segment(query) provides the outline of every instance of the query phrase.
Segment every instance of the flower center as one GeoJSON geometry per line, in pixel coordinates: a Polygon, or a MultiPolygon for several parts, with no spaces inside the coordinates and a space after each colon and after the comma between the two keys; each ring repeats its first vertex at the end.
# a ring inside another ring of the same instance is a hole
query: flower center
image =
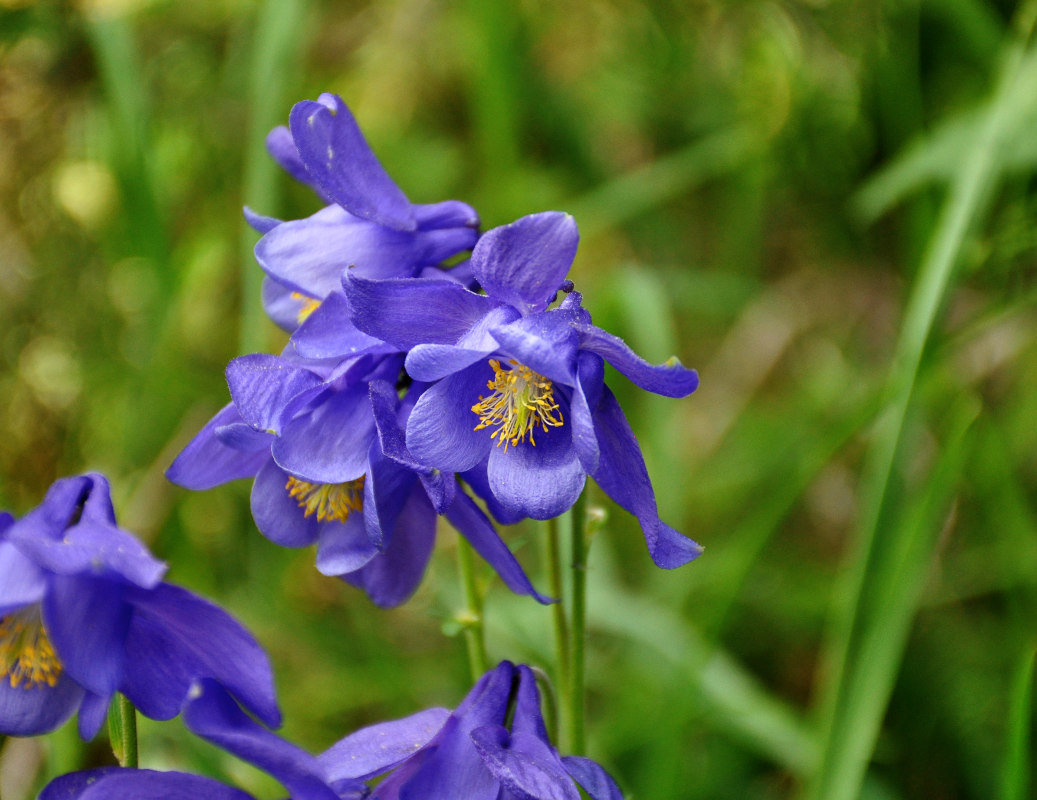
{"type": "Polygon", "coordinates": [[[7,679],[11,687],[32,689],[45,685],[51,687],[56,685],[62,671],[62,664],[57,656],[42,624],[38,605],[0,617],[0,679],[7,679]]]}
{"type": "Polygon", "coordinates": [[[559,427],[564,423],[559,408],[554,399],[552,381],[513,360],[509,361],[510,367],[502,367],[498,360],[492,359],[488,362],[494,371],[494,378],[487,382],[487,387],[494,392],[488,397],[479,396],[479,402],[470,409],[480,417],[480,422],[474,430],[496,426],[491,438],[497,438],[497,445],[514,446],[528,437],[531,444],[535,446],[534,429],[538,424],[546,434],[550,427],[559,427]]]}
{"type": "Polygon", "coordinates": [[[316,515],[319,522],[329,520],[345,522],[351,513],[362,511],[364,491],[365,475],[355,480],[334,484],[316,484],[290,477],[285,487],[304,512],[305,517],[316,515]]]}
{"type": "Polygon", "coordinates": [[[320,306],[322,301],[316,298],[313,298],[299,292],[291,292],[292,299],[300,302],[300,307],[297,312],[297,321],[300,325],[320,306]]]}

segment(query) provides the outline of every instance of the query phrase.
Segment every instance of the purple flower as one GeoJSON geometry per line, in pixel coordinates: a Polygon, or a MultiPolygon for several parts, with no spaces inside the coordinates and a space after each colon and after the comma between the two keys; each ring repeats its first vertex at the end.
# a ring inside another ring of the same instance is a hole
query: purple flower
{"type": "Polygon", "coordinates": [[[306,219],[284,222],[257,215],[246,208],[246,219],[264,235],[255,248],[256,258],[269,277],[264,286],[264,305],[273,320],[290,331],[306,320],[329,294],[338,288],[342,271],[351,266],[367,277],[412,277],[473,246],[478,236],[479,217],[471,207],[455,200],[426,205],[411,203],[378,162],[346,105],[337,95],[323,94],[316,100],[297,103],[290,112],[289,127],[275,128],[267,138],[268,151],[293,177],[308,185],[329,205],[306,219]]]}
{"type": "Polygon", "coordinates": [[[386,776],[372,791],[371,800],[571,800],[579,800],[578,783],[593,800],[622,800],[622,794],[610,776],[597,763],[585,758],[561,758],[548,739],[539,704],[539,696],[532,670],[505,661],[482,677],[455,712],[435,707],[400,720],[375,725],[351,734],[318,757],[327,776],[336,780],[362,780],[386,776]]]}
{"type": "Polygon", "coordinates": [[[402,603],[418,588],[434,544],[437,515],[442,512],[514,591],[548,601],[538,594],[486,516],[463,491],[458,491],[454,476],[416,463],[404,444],[403,424],[423,386],[412,386],[402,402],[394,386],[403,355],[367,355],[330,365],[327,361],[302,363],[278,356],[254,355],[234,359],[226,372],[233,403],[220,411],[176,459],[166,474],[173,482],[191,489],[205,489],[239,477],[255,477],[250,503],[257,527],[269,540],[286,547],[317,545],[317,569],[364,589],[377,605],[388,607],[402,603]]]}
{"type": "Polygon", "coordinates": [[[56,728],[78,710],[80,735],[89,739],[99,730],[114,692],[124,693],[144,715],[158,720],[176,717],[192,683],[201,678],[213,678],[269,726],[280,725],[271,669],[265,654],[250,634],[224,611],[180,587],[161,582],[166,569],[130,534],[117,527],[106,478],[93,474],[57,480],[41,504],[18,521],[7,515],[0,518],[0,733],[33,736],[56,728]]]}
{"type": "MultiPolygon", "coordinates": [[[[183,717],[187,727],[195,733],[272,775],[290,791],[292,800],[362,800],[367,794],[367,788],[359,781],[331,780],[315,757],[263,728],[249,718],[219,686],[210,682],[203,682],[194,686],[183,708],[183,717]]],[[[64,775],[52,781],[39,796],[39,800],[254,800],[251,795],[206,777],[185,773],[109,767],[64,775]]]]}
{"type": "Polygon", "coordinates": [[[683,397],[696,389],[699,377],[675,359],[653,366],[636,355],[622,340],[593,325],[566,276],[577,249],[578,232],[571,216],[545,211],[488,232],[478,241],[471,258],[474,275],[486,295],[476,294],[456,284],[418,279],[374,280],[347,272],[343,285],[356,329],[406,351],[406,371],[414,380],[432,383],[417,402],[406,427],[406,445],[418,462],[466,476],[471,470],[485,471],[490,492],[504,508],[538,519],[554,518],[575,503],[589,474],[616,502],[639,518],[654,563],[670,569],[698,557],[702,548],[659,520],[653,491],[638,443],[619,405],[603,379],[605,360],[643,389],[671,397],[683,397]],[[571,292],[558,307],[548,308],[560,290],[571,292]]]}

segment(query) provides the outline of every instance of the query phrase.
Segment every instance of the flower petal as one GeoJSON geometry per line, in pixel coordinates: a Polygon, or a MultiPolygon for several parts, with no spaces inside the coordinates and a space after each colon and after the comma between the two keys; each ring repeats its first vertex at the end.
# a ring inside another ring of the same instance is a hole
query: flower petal
{"type": "Polygon", "coordinates": [[[569,509],[583,490],[586,474],[572,441],[571,432],[564,427],[536,432],[536,446],[529,442],[521,442],[513,446],[496,446],[490,451],[487,470],[490,489],[499,501],[508,508],[520,510],[527,516],[540,520],[552,519],[569,509]]]}
{"type": "Polygon", "coordinates": [[[77,683],[93,693],[104,696],[110,695],[117,689],[124,674],[125,642],[132,612],[124,597],[128,587],[113,581],[79,577],[54,576],[42,605],[43,624],[64,669],[77,683]]]}
{"type": "Polygon", "coordinates": [[[41,601],[46,591],[47,585],[45,574],[34,562],[20,552],[16,545],[0,540],[0,615],[27,605],[35,604],[41,601]]]}
{"type": "Polygon", "coordinates": [[[259,214],[247,206],[243,206],[243,215],[248,225],[261,234],[265,234],[283,222],[276,218],[259,214]]]}
{"type": "Polygon", "coordinates": [[[489,296],[510,304],[525,313],[544,310],[555,297],[574,259],[579,239],[576,223],[570,215],[559,212],[542,212],[523,217],[513,223],[490,230],[481,237],[472,253],[472,262],[476,278],[489,296]]]}
{"type": "Polygon", "coordinates": [[[379,554],[378,546],[369,538],[362,514],[351,514],[344,522],[334,521],[325,521],[318,524],[318,545],[316,564],[318,571],[327,576],[338,577],[359,570],[379,554]]]}
{"type": "Polygon", "coordinates": [[[251,795],[208,778],[179,772],[166,772],[108,767],[99,769],[68,774],[57,778],[48,785],[39,796],[39,800],[254,800],[251,795]]]}
{"type": "Polygon", "coordinates": [[[486,381],[479,364],[446,377],[426,390],[418,400],[408,419],[406,433],[406,443],[410,452],[418,461],[444,471],[459,472],[470,469],[479,463],[492,447],[493,442],[486,431],[475,431],[479,419],[471,409],[485,389],[486,381]]]}
{"type": "Polygon", "coordinates": [[[429,230],[462,227],[477,229],[480,223],[480,219],[476,211],[469,205],[460,201],[449,200],[433,204],[416,204],[411,206],[414,218],[419,230],[429,230]]]}
{"type": "Polygon", "coordinates": [[[270,457],[259,472],[253,485],[250,500],[253,519],[260,532],[271,541],[281,546],[294,548],[307,546],[316,542],[318,533],[316,516],[305,517],[303,510],[295,499],[291,497],[286,487],[290,476],[278,467],[270,457]]]}
{"type": "Polygon", "coordinates": [[[280,417],[284,408],[294,397],[319,385],[323,382],[320,376],[310,370],[302,368],[281,357],[265,354],[251,354],[233,359],[226,368],[226,378],[234,404],[244,421],[257,430],[279,434],[281,427],[280,417]]]}
{"type": "Polygon", "coordinates": [[[325,400],[308,413],[297,417],[285,425],[281,436],[274,442],[271,451],[275,460],[282,469],[311,482],[324,483],[339,483],[357,479],[366,472],[368,448],[375,431],[366,384],[361,383],[330,392],[325,400]]]}
{"type": "Polygon", "coordinates": [[[594,430],[592,410],[597,407],[604,384],[604,366],[602,357],[587,351],[580,351],[577,361],[577,380],[572,393],[570,413],[573,442],[582,465],[588,473],[594,473],[598,468],[600,452],[594,430]]]}
{"type": "Polygon", "coordinates": [[[217,413],[182,451],[166,471],[166,477],[172,482],[187,489],[201,490],[208,489],[232,480],[254,476],[269,457],[269,450],[243,451],[227,446],[217,435],[217,429],[231,424],[243,422],[232,402],[217,413]]]}
{"type": "Polygon", "coordinates": [[[569,774],[584,790],[592,800],[624,800],[622,793],[612,777],[598,764],[590,759],[576,756],[568,756],[561,759],[569,774]]]}
{"type": "Polygon", "coordinates": [[[575,324],[579,336],[581,349],[592,351],[600,355],[638,386],[648,391],[670,397],[683,397],[692,393],[698,386],[698,376],[695,370],[686,368],[674,357],[659,365],[652,365],[633,352],[623,340],[591,324],[575,324]]]}
{"type": "Polygon", "coordinates": [[[422,490],[415,482],[398,515],[384,551],[373,558],[361,568],[343,576],[350,584],[364,590],[375,604],[383,608],[394,607],[403,603],[415,592],[425,572],[435,542],[436,526],[436,514],[422,490]]]}
{"type": "Polygon", "coordinates": [[[520,733],[527,734],[537,737],[545,743],[549,743],[546,726],[541,711],[540,697],[535,675],[527,665],[517,665],[519,681],[515,699],[515,705],[511,730],[515,734],[520,733]]]}
{"type": "Polygon", "coordinates": [[[471,487],[476,496],[483,500],[492,517],[502,525],[509,525],[514,524],[526,518],[525,514],[521,511],[504,506],[494,495],[491,489],[487,475],[489,452],[486,457],[472,469],[461,473],[460,477],[471,487]]]}
{"type": "Polygon", "coordinates": [[[402,278],[390,280],[374,280],[351,269],[343,278],[342,284],[352,309],[352,320],[356,327],[368,334],[406,350],[422,343],[454,344],[485,314],[495,306],[487,297],[470,292],[459,283],[436,278],[402,278]]]}
{"type": "Polygon", "coordinates": [[[54,687],[44,685],[33,688],[13,687],[7,678],[0,680],[0,735],[21,736],[35,736],[55,730],[71,717],[79,706],[85,691],[64,672],[54,687]]]}
{"type": "Polygon", "coordinates": [[[520,800],[580,800],[579,792],[567,773],[560,758],[551,746],[534,735],[523,733],[510,734],[502,725],[487,725],[471,731],[471,738],[487,769],[510,791],[520,800]]]}
{"type": "Polygon", "coordinates": [[[135,607],[126,640],[125,676],[120,689],[143,714],[155,719],[170,719],[178,714],[194,682],[211,677],[234,694],[236,698],[266,724],[275,727],[280,725],[281,717],[277,704],[270,664],[263,650],[245,628],[219,607],[177,586],[162,584],[152,590],[128,589],[126,599],[135,607]]]}
{"type": "Polygon", "coordinates": [[[472,500],[462,491],[458,491],[454,502],[446,512],[446,517],[458,532],[462,534],[485,561],[490,564],[508,587],[517,594],[531,595],[540,602],[546,604],[556,601],[536,591],[518,561],[494,529],[491,522],[472,500]]]}
{"type": "Polygon", "coordinates": [[[354,326],[350,318],[351,308],[345,296],[339,289],[327,296],[317,309],[310,314],[291,337],[292,348],[303,358],[339,358],[356,355],[382,344],[381,340],[363,333],[354,326]]]}
{"type": "Polygon", "coordinates": [[[636,439],[617,401],[606,386],[594,416],[596,436],[601,450],[599,469],[592,476],[602,489],[618,504],[637,517],[644,533],[650,554],[657,566],[668,569],[678,567],[698,557],[702,552],[701,546],[669,527],[659,519],[653,489],[636,439]]]}
{"type": "Polygon", "coordinates": [[[343,778],[365,780],[394,768],[425,746],[439,732],[450,715],[450,711],[443,708],[430,708],[405,718],[377,724],[363,728],[337,742],[317,758],[330,780],[338,780],[343,778]]]}
{"type": "Polygon", "coordinates": [[[335,202],[319,186],[307,170],[301,159],[290,130],[285,126],[277,126],[267,135],[265,143],[268,152],[275,161],[290,175],[299,182],[312,188],[326,205],[335,202]]]}
{"type": "Polygon", "coordinates": [[[502,351],[514,359],[553,381],[571,386],[576,382],[575,370],[577,358],[578,337],[571,325],[571,317],[567,312],[552,310],[524,317],[510,324],[493,328],[491,334],[499,344],[502,351]]]}
{"type": "Polygon", "coordinates": [[[322,767],[316,757],[258,725],[243,712],[229,695],[215,682],[204,680],[192,687],[191,694],[183,709],[184,721],[189,730],[223,749],[271,774],[288,789],[293,800],[339,800],[337,794],[330,788],[322,767]]]}
{"type": "Polygon", "coordinates": [[[384,170],[366,141],[352,113],[338,96],[325,94],[317,101],[303,101],[295,104],[290,113],[289,126],[300,157],[309,174],[326,195],[354,215],[400,231],[415,230],[416,224],[409,200],[384,170]]]}

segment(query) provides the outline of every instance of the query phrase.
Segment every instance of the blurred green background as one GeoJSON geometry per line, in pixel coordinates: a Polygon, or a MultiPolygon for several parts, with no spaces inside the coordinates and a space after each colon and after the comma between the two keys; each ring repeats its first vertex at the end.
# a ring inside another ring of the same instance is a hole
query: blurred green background
{"type": "MultiPolygon", "coordinates": [[[[320,204],[265,157],[262,136],[299,100],[334,90],[350,105],[389,172],[416,203],[457,197],[477,207],[487,228],[545,208],[573,212],[583,234],[573,276],[596,320],[656,363],[674,353],[701,372],[702,389],[683,401],[644,395],[613,372],[609,379],[639,435],[664,519],[707,546],[700,561],[669,574],[652,567],[635,520],[594,493],[607,518],[591,549],[588,753],[610,769],[631,799],[1030,798],[1032,694],[1037,602],[1037,52],[1031,45],[1035,4],[968,0],[589,0],[333,2],[329,0],[0,1],[0,508],[24,514],[58,476],[99,469],[112,478],[120,520],[172,564],[170,579],[229,606],[271,652],[290,738],[318,751],[359,725],[460,699],[470,684],[456,614],[455,535],[445,527],[420,593],[401,610],[378,611],[356,590],[315,573],[312,552],[277,549],[252,528],[246,482],[194,494],[165,483],[163,468],[227,397],[222,368],[238,353],[282,348],[285,337],[262,317],[243,204],[285,219],[309,215],[320,204]]],[[[40,739],[7,741],[0,778],[3,800],[22,800],[58,772],[111,760],[104,740],[82,746],[70,728],[40,739]]],[[[186,735],[179,723],[142,723],[142,765],[203,771],[268,798],[282,796],[270,779],[186,735]]],[[[491,582],[487,611],[490,655],[550,666],[549,613],[491,582]]],[[[504,533],[529,571],[538,575],[538,528],[521,525],[504,533]]]]}

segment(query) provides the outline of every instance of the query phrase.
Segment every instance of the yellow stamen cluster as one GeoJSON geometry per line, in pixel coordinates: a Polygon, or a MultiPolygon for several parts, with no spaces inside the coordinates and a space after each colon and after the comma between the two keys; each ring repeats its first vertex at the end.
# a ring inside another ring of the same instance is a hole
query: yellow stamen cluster
{"type": "Polygon", "coordinates": [[[291,292],[291,298],[301,303],[299,310],[297,312],[297,321],[300,325],[320,306],[322,301],[316,298],[313,298],[299,292],[291,292]]]}
{"type": "Polygon", "coordinates": [[[0,679],[7,679],[11,687],[17,688],[32,689],[45,685],[51,687],[56,685],[62,672],[62,665],[53,648],[40,619],[38,607],[28,611],[16,612],[0,618],[0,679]]]}
{"type": "Polygon", "coordinates": [[[316,484],[290,477],[286,485],[289,495],[296,500],[300,508],[304,508],[304,516],[309,517],[315,514],[320,522],[328,520],[345,522],[351,513],[362,511],[363,503],[365,476],[362,476],[356,480],[334,484],[316,484]]]}
{"type": "Polygon", "coordinates": [[[535,446],[534,429],[538,425],[546,432],[552,427],[560,427],[563,423],[562,416],[554,399],[552,381],[513,360],[509,361],[510,367],[502,367],[498,360],[492,359],[488,362],[494,371],[494,378],[486,383],[493,392],[488,398],[480,395],[478,403],[470,409],[480,417],[480,422],[474,430],[497,426],[490,438],[497,438],[497,446],[515,446],[528,436],[531,444],[535,446]]]}

